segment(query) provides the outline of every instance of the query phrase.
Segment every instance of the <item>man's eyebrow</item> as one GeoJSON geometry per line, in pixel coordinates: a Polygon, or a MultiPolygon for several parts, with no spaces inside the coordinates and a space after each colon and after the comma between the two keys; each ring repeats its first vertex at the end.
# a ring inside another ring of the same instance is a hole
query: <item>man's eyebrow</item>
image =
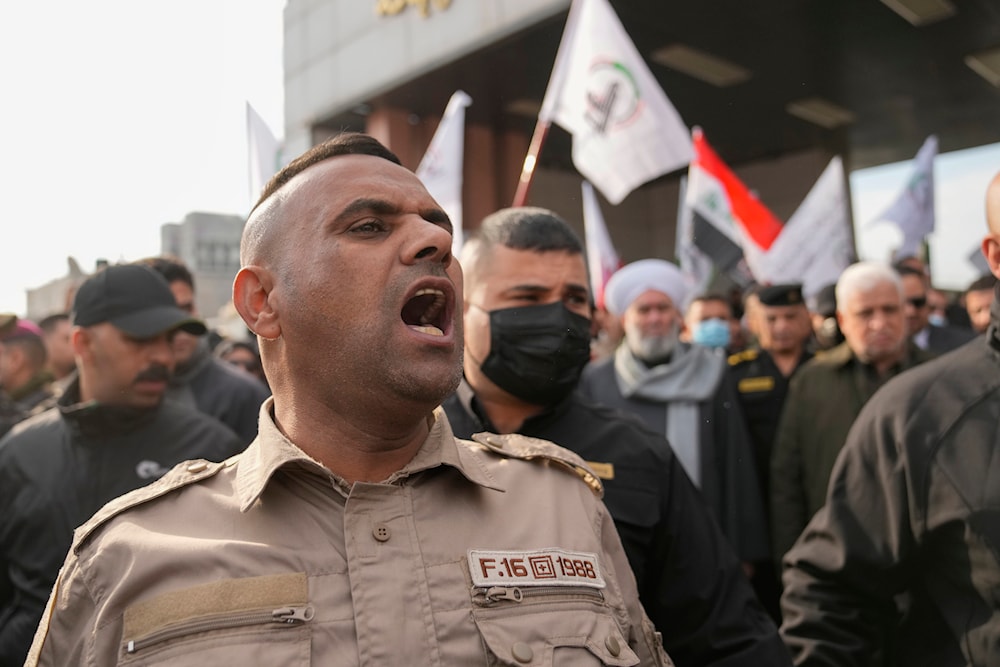
{"type": "Polygon", "coordinates": [[[453,229],[453,224],[448,215],[444,210],[437,208],[432,208],[430,209],[426,209],[420,212],[421,217],[422,217],[429,222],[443,227],[452,233],[453,229]]]}
{"type": "MultiPolygon", "coordinates": [[[[543,285],[531,283],[514,285],[504,290],[510,292],[518,292],[541,293],[550,291],[549,287],[543,285]]],[[[572,284],[567,286],[567,291],[571,293],[578,294],[585,296],[589,296],[589,290],[586,286],[579,284],[572,284]]]]}
{"type": "Polygon", "coordinates": [[[340,222],[345,221],[359,214],[367,212],[383,215],[397,213],[398,209],[395,205],[385,200],[374,198],[359,198],[354,200],[343,209],[335,218],[335,222],[340,222]]]}

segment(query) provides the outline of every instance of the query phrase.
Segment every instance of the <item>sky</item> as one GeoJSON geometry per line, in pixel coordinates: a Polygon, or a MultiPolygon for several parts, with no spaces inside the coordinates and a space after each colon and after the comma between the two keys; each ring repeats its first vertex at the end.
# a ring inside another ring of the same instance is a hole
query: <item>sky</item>
{"type": "MultiPolygon", "coordinates": [[[[160,253],[160,226],[196,211],[246,215],[249,209],[245,114],[245,103],[250,102],[277,135],[283,133],[282,22],[283,0],[52,0],[0,3],[0,145],[5,149],[0,164],[4,217],[0,239],[0,312],[25,313],[25,291],[67,274],[67,257],[74,256],[86,272],[99,260],[131,260],[160,253]]],[[[957,154],[942,154],[936,162],[938,230],[931,239],[932,269],[940,288],[963,289],[978,273],[965,259],[984,232],[983,196],[990,177],[1000,168],[1000,144],[957,154]]],[[[905,186],[909,162],[856,172],[851,177],[859,254],[866,259],[886,259],[900,235],[889,225],[864,226],[905,186]]]]}
{"type": "Polygon", "coordinates": [[[248,101],[279,137],[283,130],[282,17],[285,0],[52,0],[0,3],[0,129],[3,232],[0,238],[0,312],[25,313],[24,290],[67,274],[67,256],[76,257],[84,271],[91,271],[98,259],[131,260],[160,253],[160,225],[179,221],[192,210],[245,215],[249,210],[245,110],[248,101]]]}

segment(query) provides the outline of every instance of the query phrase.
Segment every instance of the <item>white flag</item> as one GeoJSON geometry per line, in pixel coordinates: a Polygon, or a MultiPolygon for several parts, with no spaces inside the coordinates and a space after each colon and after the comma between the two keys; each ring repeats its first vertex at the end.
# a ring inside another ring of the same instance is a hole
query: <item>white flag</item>
{"type": "Polygon", "coordinates": [[[897,257],[913,256],[918,254],[920,247],[926,236],[934,231],[935,223],[934,184],[933,163],[938,151],[938,138],[932,134],[925,141],[915,158],[914,168],[905,188],[894,202],[879,216],[871,222],[886,221],[894,223],[903,234],[903,241],[896,253],[897,257]]]}
{"type": "Polygon", "coordinates": [[[648,68],[607,0],[573,0],[539,117],[541,121],[557,123],[574,136],[572,154],[575,167],[613,204],[618,204],[636,187],[658,176],[686,166],[693,156],[690,133],[648,68]]]}
{"type": "Polygon", "coordinates": [[[585,229],[585,241],[589,273],[595,304],[599,307],[603,306],[604,287],[612,274],[622,266],[620,259],[613,245],[592,186],[588,181],[584,180],[581,184],[582,189],[583,213],[585,229]]]}
{"type": "Polygon", "coordinates": [[[246,106],[247,116],[249,196],[251,207],[256,203],[263,189],[273,175],[279,171],[282,165],[281,143],[253,107],[247,102],[246,106]]]}
{"type": "Polygon", "coordinates": [[[802,283],[804,296],[809,297],[828,285],[836,282],[843,270],[853,262],[855,258],[842,159],[837,155],[830,162],[798,208],[785,225],[767,252],[757,258],[760,275],[755,272],[756,279],[761,283],[776,284],[797,282],[802,283]]]}
{"type": "Polygon", "coordinates": [[[451,220],[453,227],[453,237],[452,252],[456,257],[460,253],[463,242],[462,196],[464,152],[465,108],[471,104],[471,97],[461,90],[457,90],[451,97],[436,131],[425,154],[415,172],[434,199],[441,205],[451,220]]]}

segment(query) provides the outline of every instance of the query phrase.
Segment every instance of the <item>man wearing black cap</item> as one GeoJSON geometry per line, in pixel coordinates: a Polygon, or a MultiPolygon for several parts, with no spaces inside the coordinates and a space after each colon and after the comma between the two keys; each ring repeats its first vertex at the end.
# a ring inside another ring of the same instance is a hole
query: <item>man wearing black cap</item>
{"type": "Polygon", "coordinates": [[[242,446],[238,438],[221,424],[197,411],[162,401],[174,363],[169,340],[177,329],[203,335],[205,326],[177,307],[166,280],[145,266],[110,266],[82,283],[74,299],[72,340],[79,370],[54,408],[21,423],[0,442],[0,665],[22,664],[76,527],[112,498],[151,482],[182,460],[202,458],[219,461],[237,452],[242,446]]]}
{"type": "MultiPolygon", "coordinates": [[[[791,377],[812,354],[806,350],[811,331],[809,314],[804,302],[801,284],[783,284],[759,287],[755,292],[759,305],[754,310],[754,326],[758,336],[758,346],[729,356],[730,372],[754,448],[759,483],[766,504],[769,498],[770,458],[780,416],[786,398],[791,377]]],[[[759,597],[776,620],[780,618],[778,581],[773,568],[764,566],[755,569],[753,583],[759,597]]]]}
{"type": "Polygon", "coordinates": [[[756,291],[760,306],[755,312],[758,346],[730,356],[729,361],[731,375],[734,381],[757,458],[757,468],[762,491],[766,499],[769,492],[768,481],[769,459],[790,378],[800,366],[812,356],[805,347],[810,336],[810,321],[799,284],[763,286],[756,291]]]}

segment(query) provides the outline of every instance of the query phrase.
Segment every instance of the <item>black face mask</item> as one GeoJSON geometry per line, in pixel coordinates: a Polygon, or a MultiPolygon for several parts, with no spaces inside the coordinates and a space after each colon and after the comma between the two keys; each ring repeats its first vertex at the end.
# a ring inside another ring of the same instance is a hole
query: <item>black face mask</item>
{"type": "Polygon", "coordinates": [[[571,312],[560,301],[546,305],[510,308],[490,311],[491,351],[480,366],[484,375],[502,389],[522,400],[537,405],[550,405],[558,402],[572,391],[590,357],[590,320],[571,312]]]}

